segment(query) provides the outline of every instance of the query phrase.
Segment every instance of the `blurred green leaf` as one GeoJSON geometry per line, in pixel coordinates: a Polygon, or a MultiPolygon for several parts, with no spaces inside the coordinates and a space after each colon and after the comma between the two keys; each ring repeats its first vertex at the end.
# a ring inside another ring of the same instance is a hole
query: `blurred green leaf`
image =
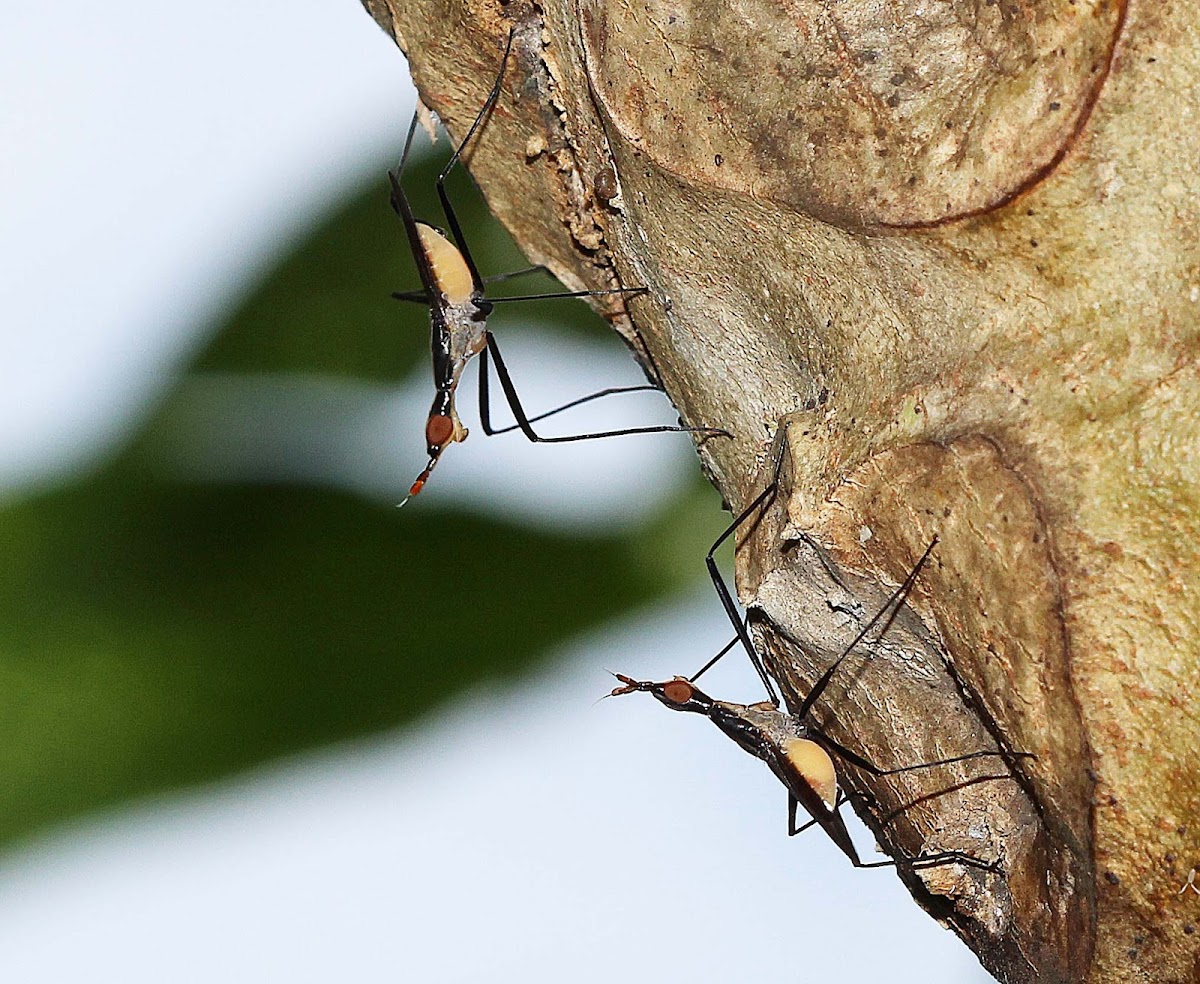
{"type": "Polygon", "coordinates": [[[8,837],[61,816],[151,789],[214,777],[274,755],[376,730],[410,719],[486,676],[517,674],[574,633],[659,594],[669,586],[660,574],[630,563],[630,546],[616,539],[555,537],[459,514],[425,509],[418,519],[340,495],[303,489],[155,485],[117,466],[83,486],[46,495],[5,512],[2,521],[18,578],[1,581],[8,619],[0,690],[0,762],[4,762],[0,835],[8,837]]]}
{"type": "MultiPolygon", "coordinates": [[[[553,535],[439,506],[432,488],[417,511],[399,511],[339,493],[298,487],[192,484],[165,479],[156,471],[148,437],[175,403],[169,392],[142,431],[115,460],[69,484],[0,509],[6,563],[0,582],[5,621],[0,640],[0,836],[7,840],[131,796],[214,778],[276,756],[406,723],[480,679],[523,673],[571,636],[677,588],[703,571],[698,558],[720,515],[698,523],[699,486],[678,502],[664,503],[660,520],[621,535],[553,535]]],[[[428,324],[421,309],[389,300],[389,291],[414,284],[401,230],[382,180],[323,223],[276,268],[213,337],[186,372],[305,372],[379,380],[405,376],[427,357],[428,324]]],[[[523,264],[476,201],[462,215],[490,269],[523,264]]],[[[413,167],[412,186],[430,188],[437,163],[424,159],[413,167]]]]}

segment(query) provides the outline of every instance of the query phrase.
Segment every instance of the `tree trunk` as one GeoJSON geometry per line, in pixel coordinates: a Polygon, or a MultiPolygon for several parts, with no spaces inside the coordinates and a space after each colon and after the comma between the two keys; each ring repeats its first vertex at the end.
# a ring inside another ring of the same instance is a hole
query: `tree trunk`
{"type": "Polygon", "coordinates": [[[729,503],[740,508],[770,481],[776,448],[783,457],[781,496],[739,545],[738,588],[790,704],[803,694],[936,534],[940,539],[907,614],[824,702],[829,733],[881,765],[906,764],[991,747],[1037,754],[1009,761],[1016,780],[981,781],[946,794],[947,770],[926,770],[866,783],[879,806],[867,820],[893,851],[954,849],[1003,860],[1004,874],[938,867],[905,878],[920,903],[951,924],[1002,981],[1189,981],[1200,979],[1200,895],[1178,892],[1198,858],[1200,717],[1197,713],[1200,385],[1197,361],[1200,302],[1200,10],[1193,0],[936,0],[795,0],[626,4],[596,0],[363,0],[408,56],[423,99],[460,139],[491,87],[510,27],[516,30],[504,91],[469,163],[491,206],[534,262],[546,262],[568,286],[647,285],[649,294],[606,307],[614,324],[690,423],[726,427],[735,437],[700,441],[700,460],[729,503]]]}

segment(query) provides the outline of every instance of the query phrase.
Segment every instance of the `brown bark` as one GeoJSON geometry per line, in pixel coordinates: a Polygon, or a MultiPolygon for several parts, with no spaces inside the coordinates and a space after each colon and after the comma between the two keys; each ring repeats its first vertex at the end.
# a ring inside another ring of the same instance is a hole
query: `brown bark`
{"type": "MultiPolygon", "coordinates": [[[[906,879],[921,902],[954,927],[1000,979],[1019,981],[1200,980],[1200,895],[1179,892],[1199,854],[1198,574],[1200,219],[1200,10],[1192,0],[944,0],[928,3],[813,0],[655,3],[456,0],[364,0],[408,55],[423,99],[460,137],[484,99],[510,26],[517,30],[505,91],[470,163],[494,210],[534,260],[548,263],[569,286],[647,285],[652,291],[612,318],[691,423],[725,426],[735,438],[701,442],[702,462],[729,502],[740,507],[767,483],[775,434],[785,447],[784,496],[739,547],[739,589],[790,699],[805,690],[936,533],[941,539],[907,616],[827,701],[830,733],[885,766],[997,746],[1038,755],[1015,763],[1015,780],[983,782],[923,801],[875,829],[894,850],[957,849],[1004,860],[1005,875],[937,868],[906,879]]],[[[885,812],[945,788],[945,772],[868,783],[885,812]]]]}

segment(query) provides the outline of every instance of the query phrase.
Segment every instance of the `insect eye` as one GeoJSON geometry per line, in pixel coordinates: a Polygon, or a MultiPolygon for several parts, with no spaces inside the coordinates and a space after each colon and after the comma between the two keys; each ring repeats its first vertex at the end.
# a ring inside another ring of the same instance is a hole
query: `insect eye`
{"type": "Polygon", "coordinates": [[[691,700],[694,694],[694,688],[687,680],[674,680],[662,686],[662,694],[668,701],[678,704],[684,704],[691,700]]]}
{"type": "Polygon", "coordinates": [[[431,451],[439,449],[449,441],[454,431],[453,419],[449,416],[442,414],[433,414],[428,419],[426,427],[426,439],[431,451]]]}

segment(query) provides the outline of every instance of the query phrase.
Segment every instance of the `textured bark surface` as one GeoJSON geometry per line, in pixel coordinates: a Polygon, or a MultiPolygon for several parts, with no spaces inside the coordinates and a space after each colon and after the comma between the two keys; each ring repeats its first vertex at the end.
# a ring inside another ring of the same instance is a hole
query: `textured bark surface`
{"type": "Polygon", "coordinates": [[[908,852],[952,848],[1003,861],[1003,876],[943,867],[907,879],[921,903],[952,925],[1000,979],[1016,981],[1193,981],[1200,978],[1200,894],[1179,891],[1200,856],[1199,604],[1200,354],[1200,10],[1193,1],[1016,0],[679,2],[364,0],[406,53],[424,100],[460,137],[484,100],[510,27],[517,31],[504,93],[472,156],[471,169],[495,211],[533,260],[549,264],[569,286],[644,285],[651,291],[612,319],[691,423],[725,426],[735,438],[702,442],[701,461],[730,504],[742,506],[770,480],[773,447],[784,455],[783,494],[739,546],[739,589],[790,701],[803,693],[935,535],[942,538],[908,611],[824,702],[830,734],[885,766],[993,747],[1037,753],[1012,763],[1013,778],[962,785],[995,765],[867,783],[880,805],[869,820],[885,845],[908,852]]]}

